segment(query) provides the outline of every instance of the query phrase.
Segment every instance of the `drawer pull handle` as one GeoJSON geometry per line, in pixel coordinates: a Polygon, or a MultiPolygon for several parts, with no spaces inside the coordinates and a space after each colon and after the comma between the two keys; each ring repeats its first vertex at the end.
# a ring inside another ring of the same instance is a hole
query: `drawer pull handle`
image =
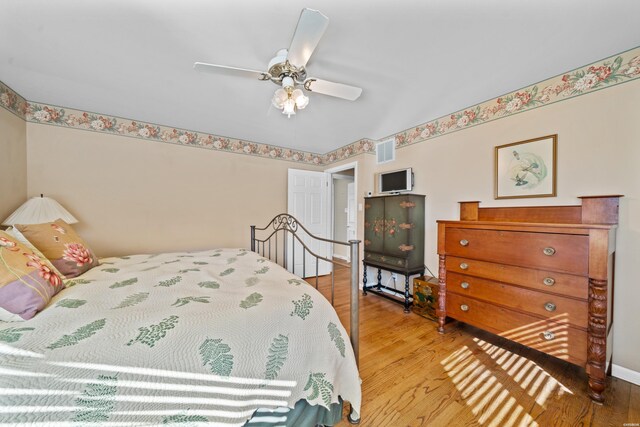
{"type": "Polygon", "coordinates": [[[465,312],[469,311],[469,306],[465,304],[462,304],[460,307],[461,310],[465,312]]]}
{"type": "Polygon", "coordinates": [[[556,310],[556,306],[554,303],[548,302],[544,305],[545,310],[550,311],[548,312],[553,312],[556,310]]]}
{"type": "Polygon", "coordinates": [[[556,337],[555,336],[554,332],[550,331],[545,331],[541,334],[544,339],[548,341],[552,340],[556,337]]]}
{"type": "Polygon", "coordinates": [[[464,289],[468,289],[470,285],[468,282],[461,282],[460,286],[464,289]]]}
{"type": "Polygon", "coordinates": [[[556,250],[552,247],[547,247],[543,249],[543,253],[548,256],[553,256],[556,252],[556,250]]]}
{"type": "Polygon", "coordinates": [[[467,270],[469,267],[469,265],[468,264],[463,262],[463,263],[460,264],[460,268],[463,270],[467,270]]]}
{"type": "Polygon", "coordinates": [[[461,241],[459,242],[461,246],[468,246],[469,242],[469,241],[465,239],[461,239],[463,240],[459,240],[461,241]]]}
{"type": "Polygon", "coordinates": [[[543,284],[547,286],[553,286],[555,283],[555,279],[554,279],[550,277],[546,277],[543,281],[543,284]]]}

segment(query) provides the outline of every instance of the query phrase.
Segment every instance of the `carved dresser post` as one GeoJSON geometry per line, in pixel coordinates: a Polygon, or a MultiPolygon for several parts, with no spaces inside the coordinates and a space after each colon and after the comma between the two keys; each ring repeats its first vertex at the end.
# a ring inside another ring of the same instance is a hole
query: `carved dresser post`
{"type": "Polygon", "coordinates": [[[586,372],[588,376],[590,389],[589,396],[595,401],[599,403],[605,402],[602,394],[605,388],[606,376],[606,366],[607,316],[607,281],[590,278],[589,281],[588,304],[588,337],[587,360],[586,372]]]}
{"type": "Polygon", "coordinates": [[[615,235],[618,222],[619,202],[620,194],[594,197],[581,197],[582,201],[581,221],[583,224],[610,225],[610,229],[596,228],[590,230],[589,237],[588,324],[587,328],[588,334],[587,361],[586,368],[590,390],[589,395],[594,402],[603,403],[604,399],[603,393],[606,385],[606,378],[607,362],[611,361],[612,348],[608,338],[612,335],[613,314],[607,311],[613,308],[612,301],[614,283],[609,282],[613,277],[613,261],[615,257],[615,235]]]}
{"type": "Polygon", "coordinates": [[[439,257],[439,264],[438,297],[438,308],[436,313],[438,317],[438,333],[444,333],[444,328],[446,317],[446,272],[445,255],[441,254],[439,257]]]}

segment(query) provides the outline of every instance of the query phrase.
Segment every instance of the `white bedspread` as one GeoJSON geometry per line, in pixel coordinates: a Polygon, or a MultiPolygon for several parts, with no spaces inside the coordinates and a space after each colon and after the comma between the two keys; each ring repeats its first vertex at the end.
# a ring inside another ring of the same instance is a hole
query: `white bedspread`
{"type": "Polygon", "coordinates": [[[300,398],[327,407],[341,396],[359,412],[361,400],[360,380],[349,339],[330,303],[311,286],[276,265],[252,252],[240,249],[219,249],[205,252],[146,255],[103,259],[101,265],[74,280],[71,287],[58,294],[46,309],[31,320],[17,323],[0,323],[0,424],[59,425],[98,423],[102,425],[151,425],[176,422],[207,423],[218,425],[242,425],[257,408],[293,407],[300,398]]]}

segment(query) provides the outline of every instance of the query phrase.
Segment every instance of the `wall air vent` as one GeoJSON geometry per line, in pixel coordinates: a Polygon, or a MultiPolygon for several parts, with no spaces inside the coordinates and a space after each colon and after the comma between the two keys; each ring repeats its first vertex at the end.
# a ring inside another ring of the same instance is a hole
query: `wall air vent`
{"type": "Polygon", "coordinates": [[[390,162],[395,160],[395,138],[391,138],[384,141],[382,141],[376,144],[376,154],[377,164],[381,164],[390,162]]]}

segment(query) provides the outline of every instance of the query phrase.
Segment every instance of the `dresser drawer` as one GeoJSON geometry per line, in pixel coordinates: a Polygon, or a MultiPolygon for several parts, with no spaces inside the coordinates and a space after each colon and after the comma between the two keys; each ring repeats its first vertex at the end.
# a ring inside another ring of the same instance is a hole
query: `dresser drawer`
{"type": "Polygon", "coordinates": [[[556,321],[567,322],[576,327],[586,328],[588,316],[588,310],[587,301],[574,299],[523,288],[499,282],[451,272],[446,272],[447,292],[460,294],[459,295],[497,304],[556,321]]]}
{"type": "Polygon", "coordinates": [[[560,271],[582,275],[588,275],[588,236],[580,235],[525,232],[477,229],[447,228],[445,240],[445,253],[449,255],[522,266],[560,271]]]}
{"type": "Polygon", "coordinates": [[[446,306],[447,316],[497,334],[511,340],[577,365],[584,366],[586,362],[587,350],[587,332],[571,327],[566,323],[540,319],[534,316],[521,313],[471,298],[448,292],[446,306]]]}
{"type": "Polygon", "coordinates": [[[456,257],[451,256],[446,258],[446,270],[493,280],[500,282],[514,284],[532,289],[563,295],[570,296],[586,300],[588,296],[588,277],[562,273],[507,265],[456,257]]]}

